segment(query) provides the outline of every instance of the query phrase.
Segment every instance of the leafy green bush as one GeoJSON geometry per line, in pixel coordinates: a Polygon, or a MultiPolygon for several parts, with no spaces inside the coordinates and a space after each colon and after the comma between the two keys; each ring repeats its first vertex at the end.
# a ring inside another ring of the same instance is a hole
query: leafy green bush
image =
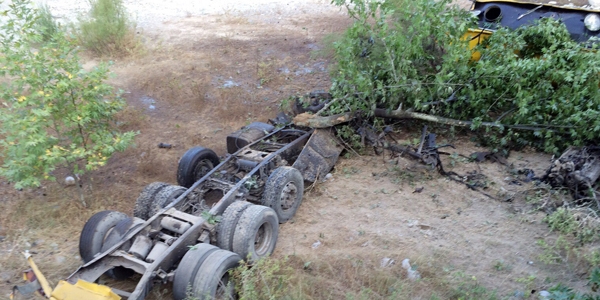
{"type": "MultiPolygon", "coordinates": [[[[471,129],[481,129],[483,125],[495,125],[485,128],[486,142],[497,150],[517,146],[530,145],[552,152],[557,152],[569,145],[583,145],[600,137],[600,53],[588,50],[586,46],[572,41],[564,25],[557,20],[544,18],[534,26],[522,27],[516,30],[499,29],[483,44],[475,49],[481,53],[481,61],[473,62],[465,41],[461,39],[467,28],[476,26],[468,12],[449,5],[451,0],[393,0],[379,1],[351,0],[347,7],[350,14],[356,21],[336,45],[337,68],[333,74],[331,91],[337,102],[329,108],[329,115],[349,111],[373,115],[376,108],[410,110],[453,119],[472,121],[471,129]]],[[[347,5],[345,0],[333,0],[337,5],[347,5]]]]}
{"type": "Polygon", "coordinates": [[[497,142],[501,145],[507,145],[511,142],[523,145],[533,145],[551,152],[558,152],[570,145],[579,146],[592,141],[600,136],[600,53],[586,50],[584,45],[572,41],[566,27],[560,21],[552,19],[542,19],[534,26],[522,27],[514,31],[503,29],[496,31],[489,40],[478,48],[484,59],[474,64],[471,72],[464,72],[458,75],[464,82],[474,82],[463,89],[458,98],[464,99],[448,107],[447,113],[456,118],[470,118],[480,121],[500,122],[504,124],[537,127],[537,130],[518,132],[513,129],[500,130],[497,142]]]}
{"type": "Polygon", "coordinates": [[[0,167],[0,175],[15,183],[15,188],[40,185],[42,180],[53,179],[53,171],[60,166],[67,166],[73,174],[79,174],[102,167],[114,152],[122,151],[132,143],[135,132],[120,133],[113,116],[123,108],[125,103],[113,87],[105,83],[108,76],[108,65],[102,64],[89,72],[83,70],[76,52],[76,46],[62,34],[56,33],[50,42],[42,44],[43,34],[35,22],[37,16],[27,0],[13,0],[8,11],[0,20],[0,82],[0,137],[0,157],[4,163],[0,167]]]}
{"type": "MultiPolygon", "coordinates": [[[[331,91],[336,99],[340,99],[336,104],[331,106],[331,113],[345,112],[348,108],[355,111],[364,111],[372,113],[376,107],[395,109],[400,106],[422,108],[422,103],[448,96],[450,89],[461,82],[451,80],[441,81],[446,77],[452,77],[455,71],[454,67],[460,65],[466,68],[470,55],[460,39],[471,23],[470,13],[456,7],[449,7],[450,0],[435,1],[431,0],[399,0],[377,1],[351,0],[347,7],[350,14],[356,21],[347,31],[344,37],[335,43],[337,66],[333,74],[331,91]],[[445,57],[452,57],[453,62],[446,66],[442,64],[445,57]]],[[[335,0],[336,5],[346,5],[346,0],[335,0]]]]}
{"type": "Polygon", "coordinates": [[[38,16],[36,20],[36,25],[38,28],[37,30],[40,32],[43,40],[45,42],[52,40],[52,37],[60,31],[58,23],[54,19],[51,13],[49,6],[46,4],[41,4],[38,8],[38,16]]]}
{"type": "Polygon", "coordinates": [[[134,24],[130,19],[122,0],[89,0],[91,8],[87,16],[79,20],[76,30],[79,42],[87,49],[98,55],[122,55],[130,52],[139,45],[134,32],[134,24]]]}

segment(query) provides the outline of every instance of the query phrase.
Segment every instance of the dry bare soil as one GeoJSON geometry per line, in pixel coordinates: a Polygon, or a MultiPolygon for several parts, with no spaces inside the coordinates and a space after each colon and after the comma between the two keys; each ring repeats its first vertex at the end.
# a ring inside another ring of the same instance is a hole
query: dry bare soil
{"type": "MultiPolygon", "coordinates": [[[[0,298],[4,299],[14,284],[20,283],[20,273],[27,265],[20,253],[26,250],[33,252],[40,267],[54,284],[74,271],[80,263],[77,246],[81,227],[94,212],[107,209],[131,212],[138,194],[146,184],[156,181],[174,182],[178,158],[190,147],[200,145],[214,149],[219,154],[225,154],[225,135],[252,121],[265,121],[276,114],[282,99],[317,89],[328,90],[331,59],[327,41],[344,30],[350,21],[343,11],[329,5],[329,1],[310,0],[306,1],[203,1],[193,4],[177,1],[125,1],[138,18],[138,33],[145,47],[143,52],[114,62],[112,84],[124,90],[129,106],[120,117],[124,129],[139,131],[135,147],[114,156],[106,167],[84,177],[93,185],[86,192],[87,208],[80,204],[76,188],[49,183],[38,189],[15,191],[9,183],[0,180],[0,298]],[[158,149],[157,143],[172,143],[173,149],[158,149]]],[[[486,186],[485,195],[428,170],[408,158],[370,155],[358,156],[349,152],[332,171],[332,178],[309,189],[295,219],[282,226],[274,258],[293,257],[291,266],[318,279],[311,282],[312,288],[322,290],[312,298],[349,299],[383,298],[374,293],[364,293],[364,288],[377,285],[377,276],[399,279],[401,291],[395,297],[401,299],[450,299],[478,292],[473,299],[488,299],[495,295],[510,299],[537,299],[536,293],[558,282],[581,288],[586,283],[580,262],[565,257],[558,265],[546,265],[539,260],[544,249],[537,244],[539,240],[554,241],[557,237],[542,220],[546,213],[535,210],[526,200],[535,200],[536,187],[531,183],[516,184],[514,170],[529,168],[541,175],[549,163],[550,156],[532,152],[513,152],[508,160],[510,167],[490,162],[473,163],[461,156],[486,149],[479,148],[461,133],[434,127],[440,141],[456,145],[443,160],[447,169],[463,174],[473,172],[486,175],[479,181],[486,186]],[[422,279],[415,282],[408,280],[400,262],[406,257],[421,274],[422,279]]],[[[84,9],[78,2],[53,1],[50,6],[61,21],[72,17],[74,12],[84,9]]],[[[407,123],[394,135],[403,142],[412,143],[420,136],[420,128],[407,123]]],[[[168,292],[160,288],[153,290],[151,299],[165,298],[168,292]]],[[[88,58],[87,65],[92,66],[100,59],[88,58]]]]}

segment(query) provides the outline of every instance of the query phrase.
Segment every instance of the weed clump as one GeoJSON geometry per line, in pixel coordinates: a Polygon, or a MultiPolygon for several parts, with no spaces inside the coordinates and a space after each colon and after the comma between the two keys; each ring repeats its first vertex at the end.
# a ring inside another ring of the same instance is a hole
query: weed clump
{"type": "Polygon", "coordinates": [[[135,25],[128,14],[122,0],[89,0],[91,7],[87,15],[81,18],[78,25],[75,29],[76,35],[81,45],[95,54],[102,56],[119,56],[129,54],[140,44],[135,36],[135,25]]]}
{"type": "Polygon", "coordinates": [[[544,220],[552,230],[557,231],[563,234],[568,235],[572,234],[582,245],[597,240],[600,229],[600,224],[598,224],[594,217],[596,215],[587,215],[581,211],[566,209],[568,208],[560,207],[553,213],[547,216],[544,220]]]}

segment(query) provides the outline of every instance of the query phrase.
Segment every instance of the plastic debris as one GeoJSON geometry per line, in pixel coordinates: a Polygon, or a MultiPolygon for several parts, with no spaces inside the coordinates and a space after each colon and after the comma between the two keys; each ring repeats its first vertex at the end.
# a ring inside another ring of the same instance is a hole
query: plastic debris
{"type": "Polygon", "coordinates": [[[312,248],[315,249],[319,248],[322,244],[318,239],[316,242],[312,244],[312,248]]]}
{"type": "Polygon", "coordinates": [[[420,273],[416,270],[413,269],[410,264],[408,258],[407,258],[402,261],[402,266],[407,272],[407,278],[414,281],[420,279],[420,273]]]}

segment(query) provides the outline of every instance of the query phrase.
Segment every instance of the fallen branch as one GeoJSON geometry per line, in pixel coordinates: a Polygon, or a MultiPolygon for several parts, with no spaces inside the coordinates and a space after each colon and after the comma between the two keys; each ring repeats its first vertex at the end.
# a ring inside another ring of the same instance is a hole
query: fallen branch
{"type": "MultiPolygon", "coordinates": [[[[413,119],[426,121],[453,126],[471,127],[475,122],[447,118],[428,114],[401,110],[395,110],[391,111],[383,109],[375,109],[374,114],[375,117],[402,119],[413,119]]],[[[324,128],[331,127],[351,121],[356,117],[355,113],[348,112],[329,116],[319,116],[306,113],[299,114],[294,118],[293,123],[299,126],[305,126],[315,128],[324,128]]],[[[480,122],[481,126],[500,128],[511,128],[523,130],[532,130],[530,131],[542,130],[555,131],[549,128],[555,128],[558,126],[548,125],[509,125],[493,122],[480,122]]],[[[566,126],[559,126],[562,128],[573,128],[566,126]]]]}
{"type": "Polygon", "coordinates": [[[314,128],[326,128],[335,126],[341,124],[346,123],[354,119],[355,115],[349,112],[347,113],[339,114],[330,116],[326,116],[322,117],[314,115],[307,113],[302,113],[295,116],[293,120],[293,123],[298,126],[304,126],[314,128]]]}
{"type": "MultiPolygon", "coordinates": [[[[389,118],[404,119],[414,119],[438,123],[452,126],[471,127],[475,122],[453,119],[432,115],[422,113],[397,110],[390,111],[382,109],[376,109],[374,115],[377,117],[389,118]]],[[[554,126],[548,125],[535,126],[525,125],[509,125],[493,122],[480,122],[481,126],[500,128],[510,128],[533,131],[542,129],[551,130],[547,128],[554,126]]]]}

